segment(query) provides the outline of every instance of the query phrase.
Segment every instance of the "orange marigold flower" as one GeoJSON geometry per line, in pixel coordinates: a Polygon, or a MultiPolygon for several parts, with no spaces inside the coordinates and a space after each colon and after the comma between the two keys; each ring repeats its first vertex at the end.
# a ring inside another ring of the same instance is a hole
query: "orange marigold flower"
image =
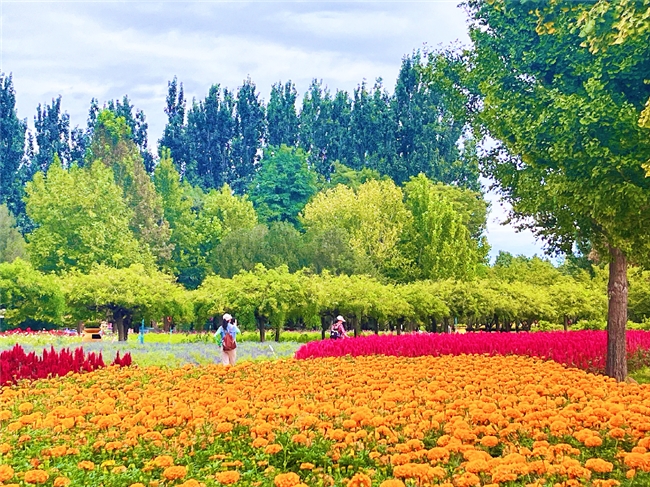
{"type": "Polygon", "coordinates": [[[290,473],[280,474],[274,477],[274,485],[277,487],[294,487],[298,486],[301,482],[300,478],[297,474],[293,472],[288,472],[290,473]]]}
{"type": "Polygon", "coordinates": [[[169,467],[174,465],[174,461],[172,456],[168,455],[161,455],[154,458],[153,463],[156,467],[163,468],[169,467]]]}
{"type": "Polygon", "coordinates": [[[4,482],[10,479],[14,476],[14,471],[12,467],[8,465],[0,465],[0,482],[4,482]]]}
{"type": "Polygon", "coordinates": [[[166,468],[163,472],[163,477],[168,480],[173,480],[180,479],[185,477],[187,473],[187,468],[184,466],[172,466],[166,468]]]}
{"type": "Polygon", "coordinates": [[[590,447],[597,447],[601,446],[603,442],[601,438],[597,436],[593,436],[586,438],[583,442],[585,446],[590,447]]]}
{"type": "Polygon", "coordinates": [[[264,451],[265,454],[269,454],[272,455],[282,451],[283,447],[279,444],[271,444],[266,447],[264,451]]]}
{"type": "Polygon", "coordinates": [[[133,484],[132,484],[128,487],[144,487],[146,486],[142,483],[135,483],[133,484]]]}
{"type": "Polygon", "coordinates": [[[499,444],[500,440],[495,436],[489,435],[482,438],[481,437],[480,443],[482,446],[490,448],[495,446],[499,444]]]}
{"type": "Polygon", "coordinates": [[[38,469],[34,470],[30,470],[25,473],[24,477],[24,481],[29,484],[42,484],[48,482],[49,476],[45,471],[38,469]]]}
{"type": "Polygon", "coordinates": [[[268,441],[267,439],[263,438],[256,438],[252,443],[252,447],[255,448],[259,448],[267,446],[269,442],[268,441]]]}
{"type": "Polygon", "coordinates": [[[401,480],[395,479],[390,479],[383,481],[380,485],[380,487],[405,487],[405,485],[401,480]]]}
{"type": "Polygon", "coordinates": [[[216,428],[217,432],[222,433],[228,433],[232,431],[233,429],[233,424],[228,422],[223,422],[218,424],[216,428]]]}
{"type": "Polygon", "coordinates": [[[201,487],[202,484],[198,481],[194,479],[188,479],[188,480],[177,486],[180,487],[201,487]]]}
{"type": "Polygon", "coordinates": [[[586,460],[585,467],[595,472],[602,473],[611,472],[613,469],[613,464],[604,460],[597,458],[594,458],[586,460]]]}
{"type": "Polygon", "coordinates": [[[33,404],[27,402],[19,405],[18,408],[19,411],[24,414],[29,413],[33,410],[33,404]]]}
{"type": "Polygon", "coordinates": [[[309,441],[308,437],[304,434],[296,434],[292,436],[291,441],[298,444],[306,445],[310,442],[309,441]]]}
{"type": "Polygon", "coordinates": [[[4,454],[8,453],[11,449],[11,446],[7,443],[4,443],[0,444],[0,454],[4,454]]]}
{"type": "Polygon", "coordinates": [[[475,474],[468,472],[466,472],[459,476],[454,479],[454,484],[458,487],[471,487],[480,485],[480,478],[475,474]]]}
{"type": "Polygon", "coordinates": [[[347,485],[349,487],[371,487],[372,481],[369,476],[362,473],[355,474],[350,480],[347,485]]]}
{"type": "Polygon", "coordinates": [[[66,487],[71,484],[71,480],[66,477],[62,476],[59,476],[54,480],[53,487],[66,487]]]}
{"type": "Polygon", "coordinates": [[[303,470],[311,470],[315,468],[315,465],[312,463],[307,462],[303,462],[302,464],[301,462],[300,469],[303,470]]]}
{"type": "Polygon", "coordinates": [[[223,472],[217,473],[215,477],[217,481],[223,484],[228,485],[233,484],[239,481],[240,477],[240,473],[237,471],[225,471],[223,472]]]}
{"type": "Polygon", "coordinates": [[[94,470],[95,466],[95,464],[91,461],[90,461],[85,460],[78,463],[78,468],[83,470],[87,470],[89,471],[94,470]]]}

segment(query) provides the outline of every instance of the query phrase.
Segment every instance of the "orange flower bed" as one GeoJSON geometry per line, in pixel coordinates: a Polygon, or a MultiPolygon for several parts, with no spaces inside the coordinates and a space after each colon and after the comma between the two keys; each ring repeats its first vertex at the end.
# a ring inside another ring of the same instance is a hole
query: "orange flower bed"
{"type": "Polygon", "coordinates": [[[556,364],[526,357],[457,356],[404,358],[368,357],[248,363],[233,367],[113,368],[35,382],[31,387],[4,388],[0,393],[0,485],[24,485],[185,486],[317,487],[478,486],[583,486],[650,485],[650,386],[624,384],[556,364]]]}

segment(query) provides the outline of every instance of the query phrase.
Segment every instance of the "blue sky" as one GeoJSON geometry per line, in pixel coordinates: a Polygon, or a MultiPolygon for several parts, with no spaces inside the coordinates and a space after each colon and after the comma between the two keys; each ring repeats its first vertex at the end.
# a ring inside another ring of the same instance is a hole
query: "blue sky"
{"type": "MultiPolygon", "coordinates": [[[[321,79],[333,92],[339,89],[351,91],[365,79],[370,85],[381,76],[388,91],[392,91],[402,57],[417,49],[429,50],[455,42],[468,43],[465,12],[453,1],[323,2],[225,1],[177,2],[27,1],[2,1],[1,69],[6,73],[12,73],[17,96],[18,115],[32,125],[36,107],[61,94],[63,109],[70,114],[72,125],[85,125],[90,98],[96,97],[100,102],[128,94],[134,105],[145,112],[149,125],[149,144],[154,148],[167,119],[163,111],[168,81],[177,75],[189,99],[204,97],[213,83],[235,90],[250,75],[264,99],[268,100],[271,84],[291,79],[302,94],[313,78],[321,79]]],[[[488,225],[488,237],[494,257],[500,249],[524,255],[542,254],[541,246],[529,232],[516,233],[512,227],[499,225],[505,218],[505,211],[495,194],[488,193],[492,208],[488,225]]]]}

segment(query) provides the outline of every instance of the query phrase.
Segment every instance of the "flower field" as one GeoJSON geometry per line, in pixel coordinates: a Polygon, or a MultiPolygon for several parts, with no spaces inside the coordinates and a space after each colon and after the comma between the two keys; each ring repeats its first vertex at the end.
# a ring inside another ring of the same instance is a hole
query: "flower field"
{"type": "Polygon", "coordinates": [[[517,356],[482,356],[406,357],[374,356],[244,363],[234,367],[210,366],[109,368],[35,382],[30,386],[3,388],[0,394],[0,481],[3,485],[92,486],[222,486],[281,487],[308,486],[386,487],[443,485],[447,487],[492,486],[650,486],[649,386],[623,384],[549,361],[517,356]]]}
{"type": "MultiPolygon", "coordinates": [[[[52,376],[62,376],[72,372],[88,372],[105,366],[102,353],[96,354],[92,352],[85,354],[83,348],[76,348],[73,353],[68,349],[57,351],[52,347],[49,351],[45,349],[40,356],[33,352],[27,353],[18,343],[10,350],[0,352],[0,386],[16,382],[22,379],[40,379],[52,376]]],[[[111,365],[128,366],[132,363],[131,355],[127,353],[121,358],[118,351],[111,365]]]]}
{"type": "MultiPolygon", "coordinates": [[[[596,373],[604,373],[607,338],[606,331],[584,331],[557,332],[511,333],[430,334],[421,333],[401,335],[376,335],[343,340],[328,340],[308,343],[300,347],[296,353],[296,358],[303,359],[308,358],[377,355],[403,356],[408,357],[471,354],[504,355],[515,354],[550,359],[562,364],[596,373]]],[[[631,370],[650,364],[650,331],[627,331],[628,358],[631,370]]]]}

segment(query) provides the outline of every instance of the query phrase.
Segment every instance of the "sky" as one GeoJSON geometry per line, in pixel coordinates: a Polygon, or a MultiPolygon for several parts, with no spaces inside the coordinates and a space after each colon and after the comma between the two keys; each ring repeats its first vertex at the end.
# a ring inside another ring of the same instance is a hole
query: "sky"
{"type": "MultiPolygon", "coordinates": [[[[37,106],[62,95],[62,109],[70,114],[71,124],[85,126],[90,99],[97,98],[100,103],[128,95],[135,107],[145,112],[149,126],[149,146],[155,149],[166,122],[164,110],[168,82],[175,76],[182,82],[188,100],[205,98],[210,86],[217,83],[234,91],[249,76],[266,101],[273,83],[292,80],[300,94],[305,92],[312,79],[320,79],[333,92],[339,89],[351,92],[364,80],[371,85],[380,77],[389,92],[393,89],[402,58],[416,50],[428,51],[455,43],[468,44],[466,13],[453,1],[333,1],[329,2],[227,1],[12,1],[0,0],[0,71],[13,75],[18,115],[32,126],[37,106]]],[[[492,208],[488,221],[488,238],[492,258],[501,250],[529,256],[542,254],[542,246],[530,232],[516,233],[512,227],[502,225],[507,211],[493,191],[487,193],[492,208]]]]}

